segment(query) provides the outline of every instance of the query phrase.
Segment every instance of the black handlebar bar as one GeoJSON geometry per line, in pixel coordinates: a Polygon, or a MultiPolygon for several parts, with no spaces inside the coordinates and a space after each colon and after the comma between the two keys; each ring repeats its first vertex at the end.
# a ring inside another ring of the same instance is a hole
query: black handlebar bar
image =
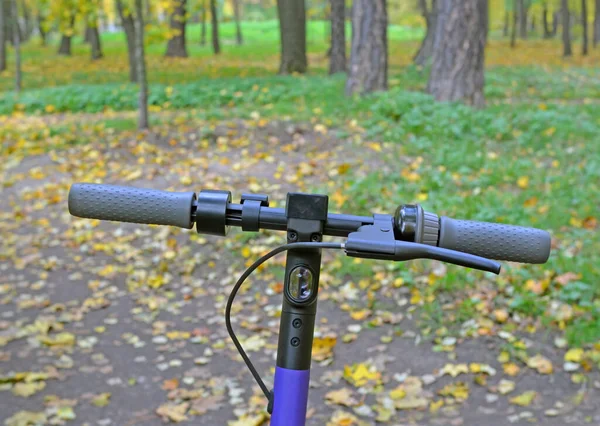
{"type": "MultiPolygon", "coordinates": [[[[207,228],[206,219],[211,216],[200,216],[200,209],[206,208],[223,221],[226,226],[242,227],[242,217],[244,205],[229,202],[220,204],[218,199],[213,203],[201,201],[212,201],[215,197],[206,195],[225,193],[221,191],[202,191],[203,199],[198,201],[194,192],[175,192],[104,184],[76,183],[71,186],[68,199],[69,212],[74,216],[84,218],[146,224],[167,225],[191,229],[197,220],[205,220],[197,225],[202,228],[204,233],[221,233],[207,228]],[[220,210],[214,213],[210,208],[211,204],[220,210]]],[[[372,224],[374,219],[370,217],[329,213],[324,228],[324,235],[344,237],[357,230],[360,226],[372,224]]],[[[261,205],[259,216],[259,229],[284,231],[287,229],[287,220],[284,208],[273,208],[261,205]]]]}
{"type": "MultiPolygon", "coordinates": [[[[198,232],[220,235],[225,235],[229,226],[237,226],[250,231],[265,229],[287,231],[288,220],[285,209],[268,207],[268,199],[264,196],[243,195],[241,204],[231,203],[231,193],[224,191],[202,191],[197,195],[193,192],[171,192],[103,184],[78,183],[71,186],[68,202],[70,214],[78,217],[147,224],[170,225],[190,229],[195,222],[198,232]]],[[[550,235],[544,230],[492,223],[459,220],[443,217],[424,211],[419,205],[405,205],[398,208],[392,220],[393,233],[396,240],[424,244],[498,260],[505,260],[526,263],[543,263],[549,258],[551,242],[550,235]]],[[[375,223],[374,217],[329,213],[323,227],[323,235],[345,237],[361,228],[375,223]]]]}

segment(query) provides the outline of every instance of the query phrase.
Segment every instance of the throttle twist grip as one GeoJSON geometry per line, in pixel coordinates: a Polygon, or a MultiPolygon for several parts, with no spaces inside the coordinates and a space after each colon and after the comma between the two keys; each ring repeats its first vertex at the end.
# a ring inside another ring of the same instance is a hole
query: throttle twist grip
{"type": "Polygon", "coordinates": [[[446,217],[440,217],[440,232],[438,246],[449,249],[465,252],[492,259],[537,264],[545,263],[548,259],[551,247],[551,238],[548,232],[538,229],[494,223],[460,220],[453,219],[446,217]]]}

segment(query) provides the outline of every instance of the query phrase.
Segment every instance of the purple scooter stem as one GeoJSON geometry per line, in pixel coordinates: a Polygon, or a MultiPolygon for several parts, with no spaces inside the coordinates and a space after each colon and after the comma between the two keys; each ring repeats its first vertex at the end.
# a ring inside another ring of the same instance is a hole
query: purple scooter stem
{"type": "Polygon", "coordinates": [[[305,426],[309,388],[310,370],[294,370],[276,367],[274,383],[274,403],[270,426],[305,426]]]}

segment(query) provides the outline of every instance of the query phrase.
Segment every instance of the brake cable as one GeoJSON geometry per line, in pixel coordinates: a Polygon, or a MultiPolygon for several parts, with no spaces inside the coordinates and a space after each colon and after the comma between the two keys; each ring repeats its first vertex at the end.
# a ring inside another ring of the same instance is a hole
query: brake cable
{"type": "Polygon", "coordinates": [[[269,259],[278,254],[287,250],[315,248],[322,249],[345,249],[345,243],[325,242],[299,242],[297,243],[291,243],[280,246],[272,250],[254,262],[240,277],[232,289],[228,299],[225,311],[225,321],[227,330],[234,344],[257,383],[268,400],[271,401],[272,393],[267,387],[241,345],[232,327],[231,320],[231,308],[238,290],[247,278],[261,265],[269,259]]]}

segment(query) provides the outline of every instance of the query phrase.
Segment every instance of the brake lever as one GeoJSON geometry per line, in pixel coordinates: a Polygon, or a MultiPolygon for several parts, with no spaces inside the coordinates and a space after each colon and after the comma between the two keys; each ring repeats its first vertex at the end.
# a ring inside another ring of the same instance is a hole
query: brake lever
{"type": "Polygon", "coordinates": [[[457,265],[499,274],[501,269],[501,264],[496,261],[467,253],[452,250],[423,244],[400,241],[395,241],[395,254],[393,260],[400,261],[416,259],[421,258],[432,259],[450,263],[457,265]]]}
{"type": "Polygon", "coordinates": [[[345,246],[346,256],[397,261],[403,261],[423,258],[437,260],[462,266],[499,274],[501,268],[501,264],[493,260],[471,254],[438,247],[424,244],[396,240],[393,231],[393,218],[388,215],[374,215],[374,224],[360,227],[358,231],[349,234],[345,246]]]}

